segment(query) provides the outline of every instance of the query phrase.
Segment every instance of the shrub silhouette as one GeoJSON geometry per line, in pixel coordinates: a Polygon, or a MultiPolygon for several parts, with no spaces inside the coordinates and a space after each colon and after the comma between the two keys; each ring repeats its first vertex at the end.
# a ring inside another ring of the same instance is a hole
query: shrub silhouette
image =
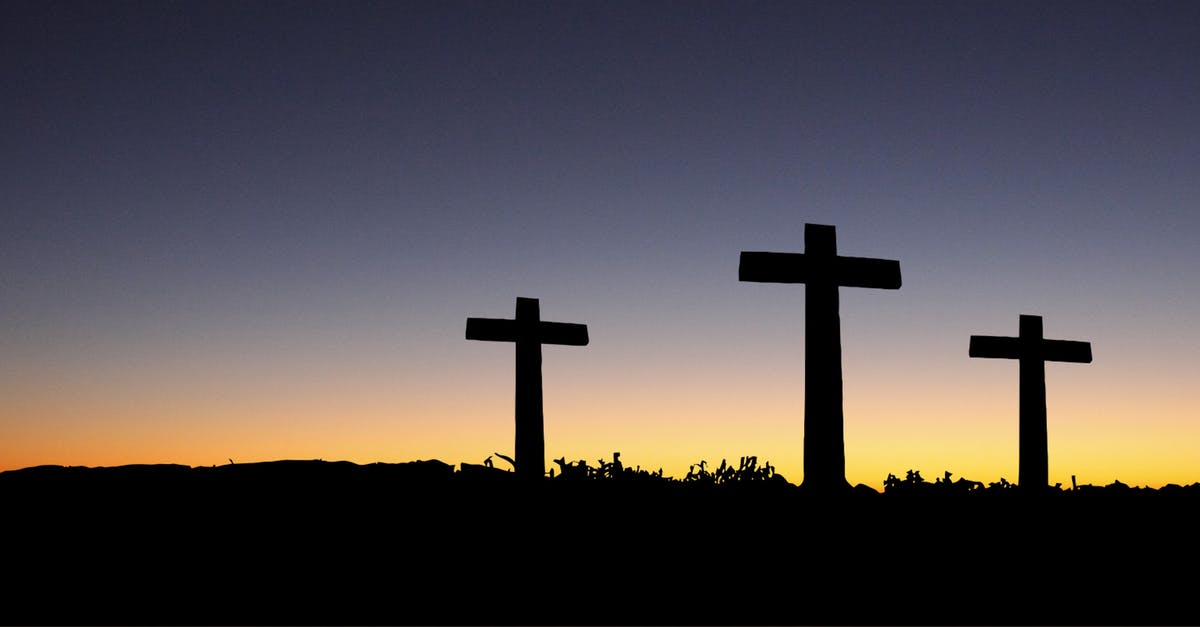
{"type": "Polygon", "coordinates": [[[710,471],[706,459],[690,465],[688,474],[681,479],[665,476],[663,470],[649,471],[639,467],[627,467],[622,463],[619,452],[614,452],[611,461],[599,459],[596,466],[589,465],[586,460],[568,461],[565,456],[553,460],[557,467],[557,472],[553,467],[548,473],[549,478],[555,480],[618,480],[641,479],[671,483],[704,484],[715,485],[764,481],[786,482],[782,475],[778,475],[770,462],[764,462],[760,467],[757,456],[742,456],[737,467],[732,466],[724,458],[716,469],[710,471]]]}
{"type": "Polygon", "coordinates": [[[584,459],[569,463],[564,456],[553,460],[559,467],[557,474],[553,468],[548,472],[549,478],[560,480],[625,480],[634,478],[667,481],[674,480],[665,476],[662,469],[652,472],[643,469],[639,466],[632,468],[626,467],[620,460],[620,452],[614,452],[612,462],[601,459],[597,460],[598,466],[592,468],[584,459]]]}
{"type": "MultiPolygon", "coordinates": [[[[961,494],[986,490],[982,482],[963,478],[953,479],[953,473],[944,470],[943,476],[935,478],[932,484],[922,477],[919,470],[910,469],[906,472],[904,480],[890,473],[884,482],[884,493],[912,493],[961,494]]],[[[1012,485],[1002,478],[1003,485],[1007,486],[1012,485]]],[[[992,483],[993,487],[1001,484],[992,483]]]]}
{"type": "Polygon", "coordinates": [[[742,456],[736,470],[723,458],[720,465],[714,472],[707,471],[707,462],[703,460],[690,466],[688,474],[684,477],[683,481],[714,485],[735,482],[745,482],[769,480],[783,481],[782,476],[775,473],[775,468],[767,461],[762,467],[758,466],[757,456],[742,456]]]}
{"type": "MultiPolygon", "coordinates": [[[[666,476],[662,468],[651,471],[638,466],[630,467],[623,464],[620,451],[613,453],[611,460],[598,459],[593,466],[583,459],[568,461],[565,455],[553,460],[557,468],[548,469],[547,478],[556,481],[619,481],[638,480],[672,484],[709,485],[743,484],[759,482],[788,483],[770,462],[759,463],[757,455],[741,456],[737,466],[730,465],[724,457],[716,468],[712,469],[706,459],[690,465],[687,474],[681,478],[666,476]]],[[[889,473],[882,483],[883,493],[894,495],[954,495],[984,493],[1000,493],[1018,490],[1018,484],[1003,478],[987,483],[962,477],[955,477],[951,471],[945,471],[931,482],[923,477],[920,470],[908,469],[902,478],[894,473],[889,473]]],[[[511,477],[516,473],[513,457],[497,452],[485,459],[482,464],[462,463],[460,473],[478,476],[511,477]],[[498,457],[508,462],[509,469],[497,467],[493,462],[493,457],[498,457]]],[[[1118,480],[1106,485],[1077,484],[1072,476],[1072,485],[1065,489],[1060,482],[1046,488],[1048,492],[1082,492],[1093,491],[1116,492],[1124,491],[1153,492],[1157,490],[1147,487],[1133,487],[1118,480]]],[[[1171,484],[1163,488],[1167,491],[1178,490],[1186,486],[1171,484]]],[[[1185,487],[1200,490],[1200,482],[1185,487]]]]}
{"type": "MultiPolygon", "coordinates": [[[[941,477],[937,477],[932,483],[922,477],[919,470],[909,469],[902,480],[897,475],[890,473],[883,483],[884,487],[884,493],[950,495],[983,492],[994,492],[1015,489],[1017,484],[1011,483],[1002,477],[997,481],[987,484],[962,477],[954,480],[951,472],[945,470],[941,477]]],[[[1055,488],[1061,488],[1061,484],[1056,484],[1055,488]]]]}

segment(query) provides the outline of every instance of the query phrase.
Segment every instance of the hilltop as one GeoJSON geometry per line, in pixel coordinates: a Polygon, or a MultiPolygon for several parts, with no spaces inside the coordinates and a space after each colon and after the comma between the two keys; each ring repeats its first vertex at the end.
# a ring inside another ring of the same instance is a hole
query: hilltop
{"type": "Polygon", "coordinates": [[[392,464],[286,460],[207,467],[154,465],[95,468],[45,466],[0,473],[5,535],[11,543],[5,622],[44,624],[1155,624],[1199,622],[1182,566],[1195,561],[1192,518],[1200,488],[1051,490],[1033,497],[1010,489],[960,491],[934,482],[879,492],[861,487],[833,495],[812,494],[784,480],[678,481],[638,472],[601,479],[564,475],[535,484],[513,480],[513,473],[481,466],[459,468],[437,460],[392,464]]]}

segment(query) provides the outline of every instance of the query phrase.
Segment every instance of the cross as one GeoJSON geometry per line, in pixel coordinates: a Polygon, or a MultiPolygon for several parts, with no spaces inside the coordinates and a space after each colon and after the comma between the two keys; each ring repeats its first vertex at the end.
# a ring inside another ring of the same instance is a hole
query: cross
{"type": "Polygon", "coordinates": [[[971,335],[968,356],[975,358],[1019,359],[1019,453],[1018,486],[1037,488],[1048,486],[1048,452],[1045,361],[1081,363],[1091,363],[1092,358],[1090,342],[1043,339],[1043,317],[1031,315],[1019,315],[1019,337],[1004,337],[971,335]]]}
{"type": "Polygon", "coordinates": [[[515,473],[525,478],[539,479],[545,474],[541,360],[541,345],[546,344],[583,346],[589,343],[587,327],[582,324],[540,321],[539,299],[517,297],[515,319],[467,318],[466,339],[473,340],[513,342],[515,346],[515,473]]]}
{"type": "Polygon", "coordinates": [[[804,473],[802,485],[822,489],[838,489],[849,486],[845,476],[843,397],[839,305],[839,287],[899,289],[901,285],[899,261],[837,256],[835,227],[830,225],[804,224],[805,253],[740,252],[739,281],[805,284],[805,388],[803,453],[804,473]]]}

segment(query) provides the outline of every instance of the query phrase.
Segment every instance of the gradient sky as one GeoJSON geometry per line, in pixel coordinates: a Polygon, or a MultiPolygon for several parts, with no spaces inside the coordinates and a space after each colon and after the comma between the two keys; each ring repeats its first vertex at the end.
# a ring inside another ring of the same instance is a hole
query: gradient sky
{"type": "Polygon", "coordinates": [[[900,260],[901,290],[841,290],[847,479],[880,488],[888,473],[1017,480],[1017,363],[967,357],[970,334],[1016,335],[1020,314],[1042,315],[1047,338],[1091,341],[1095,362],[1046,366],[1050,482],[1159,486],[1200,480],[1200,2],[657,2],[6,1],[0,7],[3,131],[0,135],[0,467],[158,463],[205,465],[284,459],[477,462],[513,449],[513,346],[464,339],[466,317],[512,317],[517,296],[540,298],[543,319],[588,324],[591,345],[543,349],[546,455],[596,463],[618,450],[624,463],[682,478],[692,463],[755,455],[796,484],[802,480],[804,287],[737,281],[741,250],[802,252],[805,222],[836,225],[840,254],[900,260]]]}

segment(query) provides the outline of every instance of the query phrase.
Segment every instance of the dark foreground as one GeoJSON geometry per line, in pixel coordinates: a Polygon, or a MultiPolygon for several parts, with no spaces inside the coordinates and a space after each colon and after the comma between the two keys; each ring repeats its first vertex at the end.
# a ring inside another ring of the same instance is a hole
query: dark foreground
{"type": "Polygon", "coordinates": [[[4,624],[149,625],[535,625],[1200,625],[1195,573],[1200,555],[1196,489],[1059,491],[1039,496],[1018,493],[894,494],[861,489],[821,496],[785,482],[704,485],[655,481],[553,481],[523,488],[506,473],[461,473],[440,462],[365,465],[287,461],[206,468],[139,466],[99,469],[48,467],[1,473],[5,581],[0,611],[4,624]]]}

